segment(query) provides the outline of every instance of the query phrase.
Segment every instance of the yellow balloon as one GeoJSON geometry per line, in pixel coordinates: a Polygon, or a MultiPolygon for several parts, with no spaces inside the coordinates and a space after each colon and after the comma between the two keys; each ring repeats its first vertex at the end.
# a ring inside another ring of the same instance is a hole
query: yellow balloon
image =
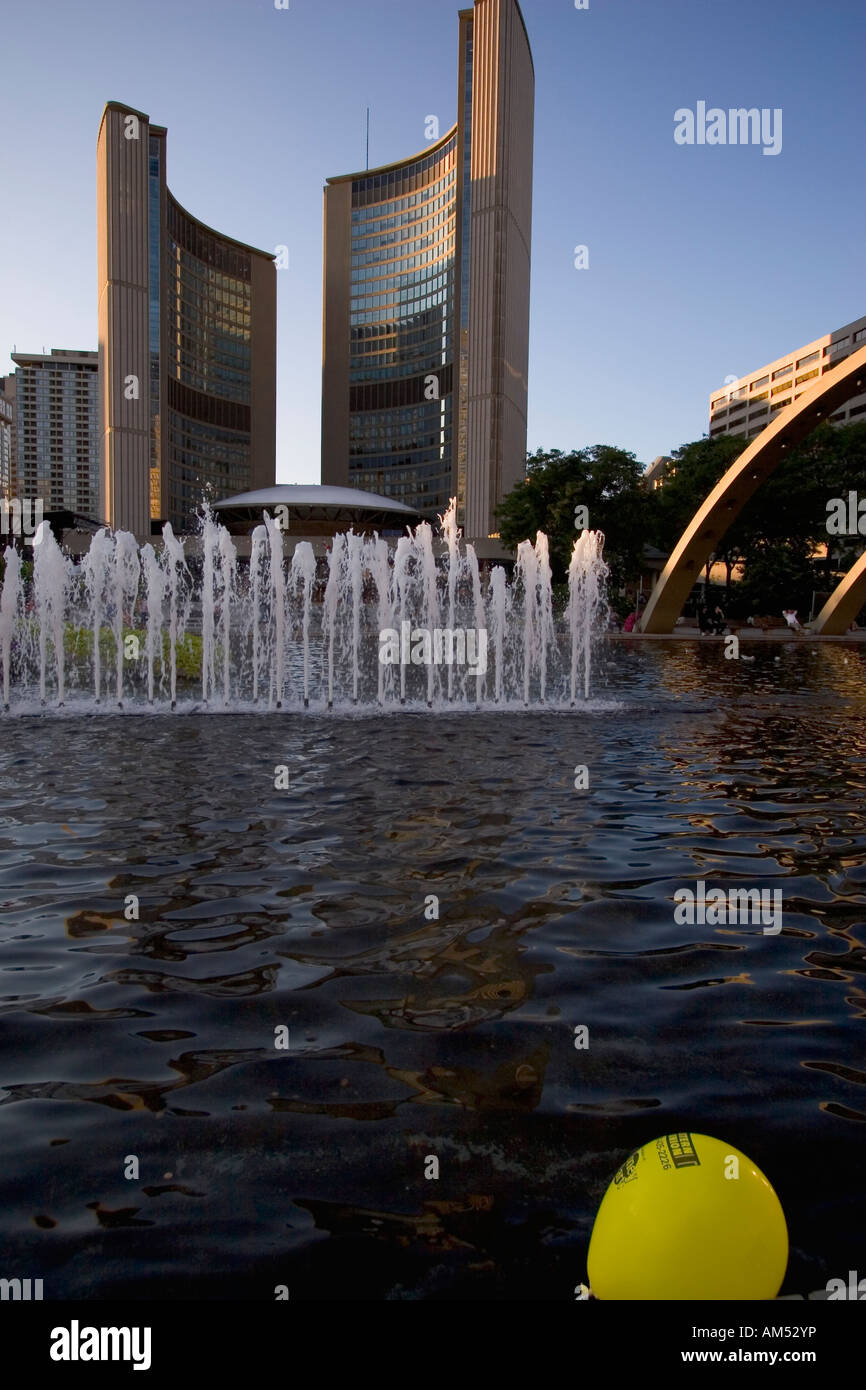
{"type": "Polygon", "coordinates": [[[775,1298],[783,1281],[788,1259],[788,1235],[783,1209],[769,1181],[749,1158],[732,1146],[710,1136],[683,1132],[650,1141],[630,1156],[615,1175],[602,1200],[592,1232],[588,1257],[588,1280],[593,1293],[602,1300],[758,1300],[775,1298]]]}

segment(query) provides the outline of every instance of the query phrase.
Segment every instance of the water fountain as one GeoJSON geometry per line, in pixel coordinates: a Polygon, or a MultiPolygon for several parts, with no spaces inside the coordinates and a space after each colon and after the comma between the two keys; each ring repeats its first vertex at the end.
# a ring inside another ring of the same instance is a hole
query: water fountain
{"type": "Polygon", "coordinates": [[[349,533],[335,535],[327,556],[327,575],[321,574],[310,542],[299,542],[287,562],[282,529],[266,512],[251,536],[249,563],[239,558],[233,539],[206,508],[202,512],[194,579],[182,541],[165,525],[161,550],[148,543],[139,548],[130,533],[99,530],[80,565],[63,553],[45,522],[35,535],[33,582],[24,581],[18,551],[7,547],[0,605],[0,647],[4,706],[18,712],[44,705],[99,706],[113,674],[114,703],[120,707],[254,709],[360,706],[442,708],[572,706],[589,698],[594,643],[606,619],[604,536],[586,531],[576,540],[569,569],[567,607],[558,602],[546,535],[520,544],[512,578],[500,564],[484,575],[474,547],[461,541],[453,500],[442,522],[441,541],[425,521],[390,545],[383,537],[349,533]]]}

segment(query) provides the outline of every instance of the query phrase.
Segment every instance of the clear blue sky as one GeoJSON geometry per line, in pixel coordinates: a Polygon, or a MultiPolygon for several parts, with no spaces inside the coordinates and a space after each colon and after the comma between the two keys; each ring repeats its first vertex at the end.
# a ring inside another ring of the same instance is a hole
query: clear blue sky
{"type": "MultiPolygon", "coordinates": [[[[524,0],[522,5],[535,61],[536,103],[528,448],[618,444],[645,461],[705,432],[708,396],[729,375],[740,375],[866,312],[863,282],[863,58],[866,51],[866,7],[861,0],[592,0],[586,12],[567,0],[524,0]],[[758,146],[677,146],[673,112],[702,100],[709,106],[783,108],[783,151],[766,157],[758,146]],[[574,269],[575,245],[589,246],[589,270],[574,269]]],[[[122,100],[168,128],[168,182],[178,200],[205,223],[266,249],[288,244],[291,267],[278,273],[278,481],[318,481],[320,436],[322,186],[326,177],[363,168],[365,107],[371,105],[371,166],[423,149],[425,117],[436,114],[443,132],[455,121],[458,0],[293,0],[284,12],[261,0],[31,0],[2,9],[0,73],[0,373],[8,370],[6,351],[96,347],[95,146],[104,101],[122,100]]]]}

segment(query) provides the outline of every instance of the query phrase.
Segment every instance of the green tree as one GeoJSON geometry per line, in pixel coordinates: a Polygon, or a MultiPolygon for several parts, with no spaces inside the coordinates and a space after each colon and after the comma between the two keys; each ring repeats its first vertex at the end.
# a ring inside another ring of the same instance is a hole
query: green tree
{"type": "MultiPolygon", "coordinates": [[[[775,572],[804,588],[809,577],[816,582],[813,552],[830,538],[827,531],[827,505],[833,497],[847,497],[848,490],[866,489],[866,425],[858,424],[837,428],[824,423],[788,454],[747,503],[720,540],[712,558],[726,564],[729,592],[733,567],[740,562],[768,578],[775,572]],[[769,553],[774,548],[786,548],[790,554],[776,565],[769,553]]],[[[675,454],[659,498],[657,545],[669,552],[709,492],[745,448],[747,442],[742,436],[723,436],[684,444],[675,454]]],[[[863,545],[843,538],[831,543],[823,565],[825,586],[850,564],[863,545]]],[[[782,579],[772,582],[774,593],[779,591],[782,579]]]]}
{"type": "MultiPolygon", "coordinates": [[[[704,438],[683,445],[673,453],[664,484],[658,491],[657,527],[655,545],[669,553],[704,500],[742,451],[747,441],[737,436],[721,436],[714,439],[704,438]]],[[[733,567],[740,558],[744,540],[742,529],[734,525],[722,539],[713,557],[726,563],[729,584],[733,567]]]]}
{"type": "Polygon", "coordinates": [[[641,550],[648,537],[649,517],[657,504],[641,483],[643,468],[633,454],[610,445],[597,445],[565,453],[559,450],[539,451],[527,458],[527,474],[496,510],[502,543],[513,549],[524,539],[534,540],[538,529],[548,534],[554,577],[561,581],[567,573],[572,548],[581,528],[576,528],[576,507],[586,507],[588,528],[605,532],[605,557],[616,582],[634,578],[640,567],[641,550]]]}

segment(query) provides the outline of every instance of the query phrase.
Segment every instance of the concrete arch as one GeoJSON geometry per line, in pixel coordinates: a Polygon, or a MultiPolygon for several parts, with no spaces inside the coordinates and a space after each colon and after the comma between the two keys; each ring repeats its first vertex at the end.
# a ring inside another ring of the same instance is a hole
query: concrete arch
{"type": "Polygon", "coordinates": [[[850,625],[866,602],[866,549],[845,575],[834,590],[810,627],[811,632],[824,635],[842,635],[847,631],[850,625]]]}
{"type": "Polygon", "coordinates": [[[862,390],[866,374],[866,349],[865,345],[816,381],[778,415],[746,448],[708,496],[687,527],[672,553],[650,598],[640,624],[640,630],[649,633],[671,632],[694,583],[718,542],[763,481],[777,468],[788,448],[796,446],[817,426],[853,395],[862,390]]]}

